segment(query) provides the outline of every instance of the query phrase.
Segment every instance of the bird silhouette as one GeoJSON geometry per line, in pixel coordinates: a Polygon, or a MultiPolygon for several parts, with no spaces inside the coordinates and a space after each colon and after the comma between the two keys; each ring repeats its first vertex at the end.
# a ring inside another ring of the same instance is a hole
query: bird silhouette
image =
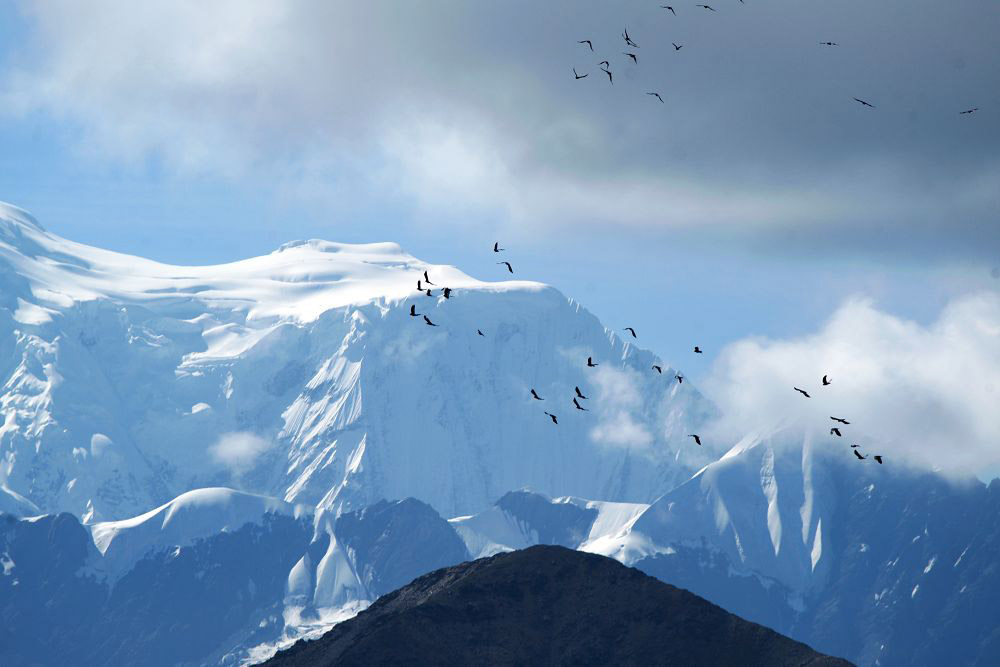
{"type": "Polygon", "coordinates": [[[863,460],[867,458],[868,457],[863,455],[856,449],[851,450],[853,451],[855,455],[859,460],[863,460]]]}
{"type": "Polygon", "coordinates": [[[585,78],[590,75],[588,74],[580,75],[576,72],[575,68],[573,68],[573,72],[576,80],[583,79],[581,78],[585,78]]]}
{"type": "Polygon", "coordinates": [[[881,464],[883,463],[881,455],[876,455],[872,458],[878,463],[881,464]]]}
{"type": "Polygon", "coordinates": [[[417,290],[422,292],[424,289],[422,285],[422,282],[419,278],[417,281],[417,290]]]}
{"type": "Polygon", "coordinates": [[[546,412],[544,414],[548,415],[554,424],[558,425],[558,421],[556,416],[553,414],[546,412]]]}
{"type": "Polygon", "coordinates": [[[610,85],[613,85],[613,77],[612,72],[607,69],[601,68],[601,71],[608,75],[610,85]]]}
{"type": "Polygon", "coordinates": [[[451,288],[445,287],[443,290],[443,295],[445,299],[449,299],[450,297],[451,292],[451,288]]]}
{"type": "Polygon", "coordinates": [[[498,242],[495,242],[493,248],[493,252],[497,253],[505,250],[504,248],[500,248],[498,242]]]}
{"type": "Polygon", "coordinates": [[[845,419],[833,417],[831,415],[831,420],[841,423],[845,425],[849,425],[851,423],[845,419]]]}
{"type": "Polygon", "coordinates": [[[715,9],[710,6],[702,4],[698,4],[697,7],[699,7],[712,11],[716,11],[715,9]]]}
{"type": "Polygon", "coordinates": [[[829,380],[827,375],[822,376],[822,384],[823,386],[827,386],[831,384],[831,381],[829,380]]]}
{"type": "Polygon", "coordinates": [[[678,51],[682,49],[683,47],[683,45],[677,45],[676,43],[672,43],[673,48],[674,46],[675,51],[678,51]]]}
{"type": "Polygon", "coordinates": [[[599,63],[597,64],[602,65],[604,65],[606,68],[610,68],[610,63],[606,60],[599,63]]]}
{"type": "Polygon", "coordinates": [[[409,314],[412,317],[416,317],[420,315],[420,314],[415,311],[415,304],[411,304],[409,314]]]}
{"type": "Polygon", "coordinates": [[[662,367],[658,365],[654,365],[653,364],[652,369],[656,370],[659,374],[662,374],[662,367]]]}
{"type": "Polygon", "coordinates": [[[687,437],[693,437],[697,445],[701,446],[702,444],[701,440],[699,435],[695,434],[691,434],[687,437]]]}
{"type": "Polygon", "coordinates": [[[424,282],[429,285],[435,285],[434,283],[430,281],[428,274],[429,273],[425,270],[423,274],[424,276],[424,282]]]}
{"type": "Polygon", "coordinates": [[[591,40],[579,40],[578,43],[581,44],[587,44],[592,52],[594,51],[593,46],[591,40]]]}
{"type": "Polygon", "coordinates": [[[702,354],[703,352],[700,348],[699,346],[695,346],[693,352],[694,350],[694,353],[702,354]]]}
{"type": "Polygon", "coordinates": [[[683,376],[677,375],[675,375],[675,377],[678,381],[679,385],[683,383],[683,376]]]}
{"type": "Polygon", "coordinates": [[[861,446],[858,444],[853,444],[849,446],[853,449],[856,448],[858,448],[861,446]]]}
{"type": "Polygon", "coordinates": [[[477,329],[477,334],[480,336],[484,336],[483,332],[481,330],[477,329]]]}
{"type": "Polygon", "coordinates": [[[425,315],[423,315],[423,318],[426,324],[430,326],[439,326],[435,324],[425,315]]]}
{"type": "Polygon", "coordinates": [[[834,42],[828,42],[820,42],[821,45],[832,46],[839,46],[839,44],[834,42]]]}
{"type": "Polygon", "coordinates": [[[626,44],[633,47],[638,48],[638,44],[635,43],[630,37],[626,28],[622,36],[623,36],[626,44]]]}
{"type": "Polygon", "coordinates": [[[661,8],[669,10],[672,14],[676,16],[676,13],[673,7],[671,6],[662,5],[661,8]]]}
{"type": "Polygon", "coordinates": [[[632,59],[635,64],[637,64],[637,58],[636,54],[628,52],[623,52],[624,55],[626,55],[632,59]]]}
{"type": "Polygon", "coordinates": [[[630,327],[625,327],[623,330],[629,331],[633,337],[633,338],[637,338],[634,328],[630,327]]]}
{"type": "Polygon", "coordinates": [[[978,106],[977,108],[973,108],[963,111],[959,112],[959,115],[962,115],[971,114],[977,111],[978,111],[978,106]]]}
{"type": "Polygon", "coordinates": [[[574,406],[579,410],[584,411],[588,411],[587,409],[582,407],[578,402],[576,398],[574,398],[573,401],[574,406]]]}
{"type": "Polygon", "coordinates": [[[664,103],[664,101],[658,92],[646,92],[647,95],[656,97],[661,103],[664,103]]]}
{"type": "Polygon", "coordinates": [[[576,395],[578,398],[585,399],[586,401],[587,397],[583,395],[579,387],[577,385],[575,388],[576,395]]]}
{"type": "Polygon", "coordinates": [[[588,357],[587,360],[587,366],[590,367],[595,367],[600,365],[592,362],[592,357],[588,357]]]}
{"type": "Polygon", "coordinates": [[[838,427],[833,427],[829,430],[831,435],[835,435],[839,437],[843,437],[842,436],[841,432],[838,427]]]}
{"type": "Polygon", "coordinates": [[[425,292],[426,296],[431,297],[433,296],[432,291],[432,290],[428,288],[425,292]]]}
{"type": "Polygon", "coordinates": [[[502,262],[497,262],[497,264],[503,264],[507,267],[509,272],[513,275],[513,270],[511,265],[509,262],[505,261],[500,261],[502,262]]]}
{"type": "Polygon", "coordinates": [[[811,398],[809,394],[804,390],[800,389],[796,387],[793,387],[795,390],[803,395],[807,398],[811,398]]]}
{"type": "Polygon", "coordinates": [[[864,100],[854,97],[853,99],[858,102],[867,107],[873,108],[877,108],[875,106],[868,102],[864,100]]]}
{"type": "Polygon", "coordinates": [[[541,398],[533,388],[532,389],[531,387],[530,392],[532,396],[535,400],[543,400],[545,399],[541,398]]]}

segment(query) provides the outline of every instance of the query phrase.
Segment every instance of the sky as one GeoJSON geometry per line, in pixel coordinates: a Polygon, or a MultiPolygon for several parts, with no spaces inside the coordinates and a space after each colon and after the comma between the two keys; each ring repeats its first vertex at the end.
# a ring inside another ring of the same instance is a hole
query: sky
{"type": "MultiPolygon", "coordinates": [[[[641,345],[655,351],[739,413],[769,412],[771,397],[750,404],[727,390],[748,373],[773,373],[775,381],[825,365],[849,334],[864,333],[857,355],[871,376],[888,374],[919,387],[927,378],[902,371],[913,359],[863,350],[910,349],[932,368],[994,369],[998,325],[992,300],[1000,293],[1000,6],[995,0],[843,0],[721,0],[714,12],[675,2],[676,17],[653,2],[318,2],[74,2],[0,3],[0,199],[29,210],[53,233],[81,242],[179,264],[218,263],[266,253],[291,239],[322,238],[345,242],[395,241],[424,261],[455,265],[479,279],[504,279],[490,248],[499,239],[519,276],[552,284],[591,310],[611,328],[636,327],[641,345]],[[956,325],[985,334],[964,350],[945,332],[956,325]],[[880,326],[844,326],[845,313],[880,326]],[[597,68],[606,58],[614,81],[597,68]]],[[[928,400],[952,419],[972,419],[969,451],[983,456],[1000,447],[1000,418],[986,408],[963,414],[948,393],[979,391],[1000,404],[1000,388],[949,382],[928,400]]]]}

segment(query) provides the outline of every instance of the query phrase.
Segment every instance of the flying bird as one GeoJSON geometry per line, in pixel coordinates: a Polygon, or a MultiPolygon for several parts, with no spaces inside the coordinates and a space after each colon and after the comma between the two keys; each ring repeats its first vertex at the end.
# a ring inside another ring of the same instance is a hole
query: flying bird
{"type": "Polygon", "coordinates": [[[433,296],[432,294],[432,290],[428,288],[425,292],[427,294],[425,295],[429,297],[433,296]]]}
{"type": "Polygon", "coordinates": [[[959,115],[971,114],[977,111],[978,111],[978,106],[977,108],[973,108],[963,111],[959,112],[959,115]]]}
{"type": "Polygon", "coordinates": [[[859,460],[863,460],[867,458],[868,457],[863,455],[856,449],[851,450],[853,451],[855,455],[859,460]]]}
{"type": "Polygon", "coordinates": [[[820,42],[821,45],[832,46],[839,46],[839,44],[834,42],[828,42],[820,42]]]}
{"type": "Polygon", "coordinates": [[[658,365],[654,365],[653,364],[652,369],[656,370],[659,374],[662,374],[662,367],[658,365]]]}
{"type": "Polygon", "coordinates": [[[841,423],[845,425],[849,425],[851,423],[845,419],[833,417],[831,415],[831,420],[841,423]]]}
{"type": "Polygon", "coordinates": [[[480,336],[484,336],[483,332],[481,330],[477,329],[477,334],[480,336]]]}
{"type": "Polygon", "coordinates": [[[584,411],[588,411],[587,409],[582,407],[578,402],[576,398],[574,398],[573,401],[574,406],[579,410],[584,411]]]}
{"type": "Polygon", "coordinates": [[[842,436],[841,432],[838,427],[833,427],[829,430],[831,435],[835,435],[839,437],[843,437],[842,436]]]}
{"type": "Polygon", "coordinates": [[[608,75],[610,85],[613,85],[613,77],[612,72],[607,69],[601,68],[601,71],[608,75]]]}
{"type": "Polygon", "coordinates": [[[826,374],[822,378],[822,384],[823,386],[827,386],[831,384],[831,382],[826,374]]]}
{"type": "Polygon", "coordinates": [[[664,101],[658,92],[646,92],[647,95],[656,97],[661,103],[664,103],[664,101]]]}
{"type": "Polygon", "coordinates": [[[419,279],[418,278],[417,285],[417,290],[422,292],[424,289],[422,285],[422,281],[419,279]]]}
{"type": "Polygon", "coordinates": [[[716,11],[715,9],[710,6],[702,4],[698,4],[697,7],[699,7],[712,11],[716,11]]]}
{"type": "Polygon", "coordinates": [[[513,274],[513,272],[512,267],[510,263],[506,261],[500,261],[502,262],[497,262],[497,264],[505,264],[511,274],[513,274]]]}
{"type": "Polygon", "coordinates": [[[409,315],[412,317],[416,317],[420,315],[421,314],[416,313],[415,308],[415,304],[411,304],[409,315]]]}
{"type": "Polygon", "coordinates": [[[625,327],[623,330],[629,331],[633,337],[633,338],[637,338],[634,328],[630,327],[625,327]]]}
{"type": "Polygon", "coordinates": [[[557,417],[553,414],[546,412],[544,414],[548,415],[554,424],[558,425],[557,417]]]}
{"type": "Polygon", "coordinates": [[[449,299],[450,298],[451,288],[445,287],[443,290],[443,295],[445,299],[449,299]]]}
{"type": "Polygon", "coordinates": [[[691,434],[687,437],[693,437],[697,445],[701,446],[702,444],[701,440],[699,435],[695,434],[691,434]]]}
{"type": "Polygon", "coordinates": [[[854,448],[858,448],[861,446],[858,444],[853,444],[850,446],[853,450],[854,448]]]}
{"type": "Polygon", "coordinates": [[[673,46],[676,52],[682,49],[683,47],[683,45],[677,45],[676,43],[672,43],[673,46]]]}
{"type": "Polygon", "coordinates": [[[578,43],[581,44],[587,44],[592,52],[594,51],[593,46],[591,40],[579,40],[578,43]]]}
{"type": "Polygon", "coordinates": [[[632,59],[635,64],[637,64],[637,58],[636,54],[628,52],[623,52],[624,55],[626,55],[632,59]]]}
{"type": "Polygon", "coordinates": [[[683,376],[677,375],[675,375],[675,378],[678,380],[679,384],[682,384],[684,379],[683,376]]]}
{"type": "Polygon", "coordinates": [[[610,63],[606,60],[599,63],[597,64],[602,65],[603,65],[608,68],[610,68],[610,63]]]}
{"type": "Polygon", "coordinates": [[[854,97],[853,99],[858,102],[867,107],[874,108],[875,108],[875,106],[864,100],[854,97]]]}
{"type": "Polygon", "coordinates": [[[672,14],[676,16],[676,12],[672,6],[668,6],[664,5],[659,7],[669,10],[672,14]]]}
{"type": "Polygon", "coordinates": [[[585,399],[586,401],[587,397],[583,395],[579,387],[577,385],[575,388],[576,395],[578,398],[585,399]]]}
{"type": "Polygon", "coordinates": [[[694,353],[702,354],[703,352],[700,348],[699,346],[695,346],[693,352],[694,350],[694,353]]]}
{"type": "Polygon", "coordinates": [[[588,74],[580,75],[576,72],[575,68],[573,68],[573,72],[576,80],[583,79],[581,78],[585,78],[590,75],[588,74]]]}
{"type": "Polygon", "coordinates": [[[626,28],[622,36],[623,36],[626,44],[633,47],[638,48],[638,45],[632,41],[628,33],[626,28]]]}
{"type": "Polygon", "coordinates": [[[794,390],[800,393],[806,397],[807,398],[811,398],[809,394],[804,390],[800,389],[796,387],[793,387],[794,390]]]}
{"type": "Polygon", "coordinates": [[[874,460],[880,464],[882,464],[883,463],[881,455],[876,455],[872,458],[874,458],[874,460]]]}
{"type": "Polygon", "coordinates": [[[544,400],[543,397],[542,399],[532,387],[530,390],[531,396],[532,394],[533,399],[538,400],[544,400]]]}
{"type": "Polygon", "coordinates": [[[599,365],[600,364],[593,363],[592,358],[593,357],[588,357],[587,360],[587,366],[590,367],[595,367],[599,365]]]}
{"type": "Polygon", "coordinates": [[[433,285],[435,284],[430,281],[428,274],[429,273],[425,270],[423,274],[424,276],[424,282],[429,285],[433,285]]]}
{"type": "Polygon", "coordinates": [[[435,324],[425,315],[423,315],[423,318],[426,324],[430,326],[439,326],[435,324]]]}
{"type": "Polygon", "coordinates": [[[493,248],[493,252],[497,253],[505,250],[504,248],[500,248],[498,242],[495,242],[493,248]]]}

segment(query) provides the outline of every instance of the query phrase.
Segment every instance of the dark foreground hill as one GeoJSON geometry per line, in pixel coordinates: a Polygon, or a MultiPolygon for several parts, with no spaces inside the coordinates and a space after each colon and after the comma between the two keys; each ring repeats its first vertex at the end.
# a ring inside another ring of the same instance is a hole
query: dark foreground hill
{"type": "Polygon", "coordinates": [[[269,667],[322,667],[328,665],[454,665],[458,664],[607,665],[745,665],[810,667],[851,665],[847,661],[818,654],[807,646],[759,625],[744,620],[684,590],[668,585],[608,558],[553,546],[538,546],[437,570],[383,597],[357,617],[340,624],[318,640],[299,643],[264,663],[269,667]]]}

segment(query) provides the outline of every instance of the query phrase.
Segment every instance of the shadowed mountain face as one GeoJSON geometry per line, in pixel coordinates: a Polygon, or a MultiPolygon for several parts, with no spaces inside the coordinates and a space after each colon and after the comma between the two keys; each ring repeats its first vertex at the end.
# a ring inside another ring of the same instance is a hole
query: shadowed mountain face
{"type": "Polygon", "coordinates": [[[264,663],[270,667],[391,664],[445,665],[450,664],[617,665],[664,664],[689,665],[847,666],[849,662],[817,653],[805,645],[737,617],[692,594],[666,584],[607,558],[554,546],[537,546],[435,571],[386,596],[358,616],[339,625],[317,641],[302,642],[264,663]]]}

